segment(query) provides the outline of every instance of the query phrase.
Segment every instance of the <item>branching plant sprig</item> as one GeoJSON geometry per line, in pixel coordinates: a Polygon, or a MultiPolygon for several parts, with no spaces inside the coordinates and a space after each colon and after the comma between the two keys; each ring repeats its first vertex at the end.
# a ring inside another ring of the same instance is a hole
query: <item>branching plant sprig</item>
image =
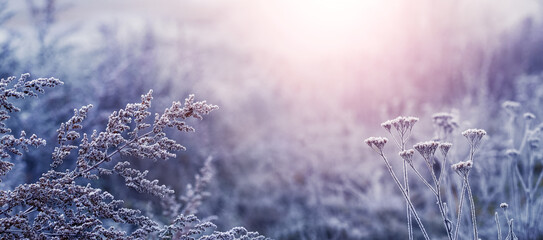
{"type": "Polygon", "coordinates": [[[478,238],[478,234],[476,216],[476,211],[472,193],[469,181],[469,173],[473,167],[474,161],[474,155],[476,151],[480,145],[482,138],[486,135],[486,131],[481,129],[469,129],[461,133],[468,141],[470,148],[469,158],[467,161],[454,164],[450,167],[462,178],[462,185],[460,193],[460,197],[458,210],[456,228],[454,238],[455,240],[458,239],[458,235],[462,213],[463,204],[464,200],[464,193],[468,192],[467,193],[469,199],[470,207],[471,219],[474,239],[477,240],[478,238]]]}
{"type": "MultiPolygon", "coordinates": [[[[476,221],[474,201],[469,181],[469,173],[473,165],[474,157],[476,151],[479,147],[482,139],[487,133],[481,129],[468,129],[461,134],[466,137],[470,146],[469,160],[452,165],[452,169],[462,177],[462,188],[460,192],[459,208],[458,209],[456,229],[449,217],[449,211],[441,193],[446,176],[445,176],[447,161],[447,156],[452,146],[451,143],[444,142],[430,141],[418,143],[413,146],[414,149],[405,149],[407,138],[411,133],[413,125],[418,119],[410,117],[400,117],[384,122],[382,125],[391,135],[400,150],[399,155],[404,161],[404,185],[402,185],[394,172],[390,163],[383,153],[383,149],[389,139],[378,137],[371,137],[365,140],[366,144],[381,156],[384,161],[387,168],[394,181],[402,193],[407,205],[408,223],[409,236],[411,239],[410,213],[414,216],[425,238],[429,238],[409,196],[409,187],[406,174],[406,165],[410,166],[418,177],[436,197],[436,201],[449,240],[458,239],[464,199],[466,193],[469,200],[474,240],[478,239],[477,223],[476,221]],[[430,184],[422,174],[417,169],[413,161],[415,150],[422,156],[430,174],[433,184],[430,184]],[[441,163],[441,170],[439,176],[435,173],[434,166],[437,160],[435,154],[438,148],[443,156],[441,163]]],[[[434,116],[434,121],[438,120],[443,125],[448,126],[443,133],[450,134],[454,126],[448,123],[453,119],[449,115],[445,116],[442,114],[437,117],[434,116]]]]}
{"type": "MultiPolygon", "coordinates": [[[[406,150],[406,144],[412,132],[413,127],[419,119],[415,117],[404,117],[400,116],[392,120],[386,121],[380,125],[385,128],[390,134],[393,139],[401,152],[406,150]],[[393,127],[396,131],[392,131],[393,127]]],[[[408,236],[410,240],[414,239],[413,238],[413,233],[411,216],[412,214],[407,202],[406,203],[406,211],[408,230],[408,236]]],[[[403,174],[404,186],[408,199],[410,194],[409,185],[409,181],[407,171],[406,160],[403,163],[403,174]]]]}
{"type": "Polygon", "coordinates": [[[419,153],[422,156],[431,175],[434,183],[434,188],[430,185],[414,166],[413,164],[410,164],[411,167],[417,175],[434,194],[436,198],[437,204],[447,233],[448,239],[452,239],[452,225],[450,220],[447,214],[446,204],[443,200],[441,192],[441,181],[445,171],[444,167],[446,162],[446,156],[452,144],[448,143],[441,143],[433,141],[417,143],[414,147],[419,153]],[[438,179],[436,175],[433,167],[434,163],[435,153],[438,147],[444,156],[441,167],[441,173],[438,179]]]}
{"type": "Polygon", "coordinates": [[[516,219],[525,234],[524,238],[531,239],[535,239],[539,231],[537,226],[538,222],[535,218],[540,212],[540,208],[536,208],[538,195],[538,191],[543,180],[543,171],[537,172],[537,165],[541,152],[541,144],[543,133],[543,124],[533,126],[534,122],[536,118],[534,114],[528,112],[523,114],[523,122],[517,125],[515,121],[521,114],[522,106],[519,102],[506,101],[501,105],[509,115],[509,120],[507,126],[508,132],[512,140],[511,143],[512,148],[505,152],[507,156],[511,159],[511,167],[507,169],[510,176],[510,200],[515,207],[520,211],[524,211],[524,214],[520,215],[516,219]],[[520,142],[515,142],[513,136],[520,136],[520,142]]]}
{"type": "MultiPolygon", "coordinates": [[[[58,167],[67,156],[78,148],[78,157],[75,169],[63,172],[51,170],[46,173],[35,183],[20,185],[11,191],[2,191],[0,195],[0,233],[9,238],[24,238],[37,239],[55,237],[63,237],[93,239],[140,239],[160,230],[159,225],[148,217],[142,215],[139,210],[124,208],[122,200],[115,200],[111,194],[87,185],[83,186],[76,183],[77,178],[97,178],[99,174],[107,174],[116,173],[125,178],[126,185],[140,191],[161,197],[174,191],[163,185],[158,185],[158,181],[144,179],[147,172],[129,168],[127,162],[117,163],[113,169],[102,168],[103,163],[110,162],[117,153],[156,160],[175,157],[174,152],[185,148],[167,137],[163,130],[168,127],[175,127],[181,131],[194,131],[182,121],[191,117],[199,119],[218,107],[201,102],[194,102],[194,95],[187,98],[184,105],[176,101],[161,114],[157,114],[153,126],[144,122],[149,113],[152,96],[152,91],[142,97],[141,103],[129,104],[125,108],[111,114],[105,131],[98,133],[94,131],[90,138],[85,133],[77,147],[74,142],[81,137],[77,130],[81,129],[81,123],[86,117],[88,111],[92,106],[87,106],[75,111],[74,116],[57,130],[59,146],[54,150],[52,167],[58,167]],[[101,219],[109,219],[115,222],[136,226],[136,230],[129,234],[120,229],[104,226],[101,219]],[[133,121],[133,130],[129,132],[133,121]]],[[[4,147],[10,143],[3,141],[4,147]]]]}
{"type": "Polygon", "coordinates": [[[403,196],[407,203],[409,208],[415,219],[425,239],[428,240],[430,239],[420,218],[416,211],[412,202],[409,197],[405,188],[404,188],[394,172],[391,165],[386,157],[383,152],[383,148],[388,141],[388,138],[376,137],[371,137],[367,139],[366,138],[365,143],[372,149],[379,154],[384,161],[387,168],[397,186],[401,191],[403,196]]]}
{"type": "Polygon", "coordinates": [[[45,145],[45,140],[39,138],[35,135],[31,135],[30,138],[26,138],[26,134],[23,130],[18,138],[17,138],[11,134],[11,129],[6,126],[5,121],[11,117],[8,114],[21,111],[11,102],[16,99],[23,99],[27,97],[37,97],[39,93],[44,93],[45,88],[52,88],[63,84],[63,82],[55,78],[40,78],[33,80],[29,80],[30,74],[26,73],[27,74],[22,74],[15,84],[11,85],[16,79],[16,77],[0,78],[0,134],[2,134],[0,138],[0,177],[4,175],[12,169],[13,163],[2,160],[10,158],[11,154],[22,155],[22,153],[19,149],[26,151],[28,151],[28,146],[32,146],[36,147],[45,145]]]}

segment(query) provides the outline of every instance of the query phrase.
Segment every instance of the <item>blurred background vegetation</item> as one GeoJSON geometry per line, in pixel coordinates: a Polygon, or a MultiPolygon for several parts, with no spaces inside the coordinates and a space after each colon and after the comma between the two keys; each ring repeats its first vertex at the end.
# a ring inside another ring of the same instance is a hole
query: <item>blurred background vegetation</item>
{"type": "MultiPolygon", "coordinates": [[[[22,182],[34,181],[49,168],[57,126],[71,117],[73,109],[91,103],[95,105],[84,131],[103,129],[108,115],[153,88],[155,98],[153,109],[162,110],[173,100],[182,100],[190,93],[222,108],[202,122],[193,122],[198,132],[176,139],[189,149],[168,162],[137,161],[140,168],[153,169],[152,175],[182,194],[206,158],[212,155],[215,176],[209,188],[211,195],[204,202],[198,214],[200,218],[212,217],[222,230],[239,225],[277,239],[377,239],[406,238],[404,203],[381,164],[362,142],[369,135],[384,135],[378,124],[399,115],[412,115],[422,118],[415,128],[414,142],[433,138],[432,116],[436,112],[450,112],[458,121],[460,131],[470,127],[485,128],[494,140],[487,144],[485,155],[490,163],[503,158],[505,146],[499,142],[507,137],[502,128],[506,118],[500,107],[503,100],[517,100],[539,117],[543,115],[540,105],[543,100],[543,33],[542,29],[543,3],[530,0],[437,1],[426,0],[346,1],[310,0],[287,1],[237,0],[82,1],[40,0],[14,1],[0,0],[0,77],[17,76],[28,71],[34,77],[56,77],[65,82],[64,86],[34,100],[20,103],[26,111],[9,120],[15,131],[26,130],[48,140],[48,146],[27,153],[1,187],[9,188],[22,182]]],[[[160,206],[148,205],[150,199],[122,187],[122,179],[111,177],[96,183],[136,208],[159,211],[160,206]]],[[[440,218],[429,196],[414,193],[426,219],[440,218]]],[[[492,227],[493,202],[480,200],[488,205],[488,220],[480,220],[484,226],[492,227]]],[[[434,225],[428,220],[431,235],[443,234],[439,221],[434,225]]],[[[493,236],[490,232],[480,228],[484,237],[493,236]]]]}

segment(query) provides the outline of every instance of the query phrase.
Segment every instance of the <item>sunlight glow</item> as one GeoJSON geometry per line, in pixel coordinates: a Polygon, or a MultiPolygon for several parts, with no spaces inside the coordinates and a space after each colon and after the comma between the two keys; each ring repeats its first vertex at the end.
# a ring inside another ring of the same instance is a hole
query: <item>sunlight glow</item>
{"type": "Polygon", "coordinates": [[[361,45],[372,48],[379,42],[373,42],[378,34],[382,34],[390,29],[391,19],[396,14],[391,14],[394,9],[394,1],[360,0],[344,0],[340,1],[326,0],[300,0],[298,1],[278,1],[270,8],[269,4],[265,5],[263,20],[268,22],[269,26],[266,31],[274,31],[275,48],[288,51],[296,50],[303,55],[329,54],[339,51],[351,51],[361,45]]]}

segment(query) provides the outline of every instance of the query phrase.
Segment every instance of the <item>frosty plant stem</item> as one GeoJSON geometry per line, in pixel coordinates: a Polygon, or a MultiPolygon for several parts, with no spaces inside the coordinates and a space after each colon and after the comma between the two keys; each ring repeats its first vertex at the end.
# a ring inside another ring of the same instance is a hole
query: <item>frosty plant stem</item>
{"type": "MultiPolygon", "coordinates": [[[[441,193],[441,189],[446,180],[446,175],[447,155],[452,146],[452,143],[431,141],[417,143],[413,147],[414,149],[405,149],[406,143],[414,124],[419,119],[412,117],[399,117],[395,119],[387,121],[381,124],[391,135],[393,140],[400,150],[399,154],[403,160],[403,173],[404,181],[403,186],[398,178],[392,168],[392,166],[384,154],[383,149],[388,141],[388,138],[378,137],[371,137],[366,139],[365,143],[378,153],[385,163],[386,167],[403,196],[406,202],[407,208],[407,218],[409,239],[412,239],[412,232],[411,215],[414,217],[422,232],[425,239],[429,239],[428,235],[419,216],[416,211],[409,195],[409,184],[407,174],[407,163],[411,167],[417,176],[430,190],[436,198],[436,202],[449,240],[457,240],[459,232],[462,215],[462,210],[466,193],[469,201],[471,219],[473,231],[473,239],[478,240],[478,235],[475,206],[472,191],[469,182],[469,173],[473,166],[474,156],[486,132],[481,129],[469,129],[461,133],[467,139],[470,146],[469,155],[469,160],[457,163],[451,166],[454,171],[461,177],[462,184],[458,206],[458,215],[456,221],[456,229],[448,216],[447,203],[443,201],[443,197],[441,193]],[[434,184],[430,184],[426,179],[415,167],[413,160],[415,150],[422,156],[427,167],[434,184]],[[441,163],[439,177],[434,169],[434,165],[437,160],[434,153],[439,148],[443,156],[441,163]],[[392,132],[393,127],[396,131],[392,132]]],[[[539,178],[536,182],[540,182],[539,178]]]]}
{"type": "Polygon", "coordinates": [[[541,231],[534,227],[536,223],[535,216],[540,215],[541,209],[535,204],[538,198],[536,194],[543,179],[543,171],[539,171],[538,175],[536,175],[537,166],[536,162],[540,161],[541,141],[542,141],[541,134],[543,127],[541,123],[534,128],[532,125],[535,118],[534,114],[528,112],[523,114],[524,122],[524,126],[519,128],[515,124],[515,120],[521,108],[520,103],[507,101],[501,106],[503,106],[510,116],[508,124],[511,137],[522,133],[522,141],[518,144],[512,142],[512,148],[505,152],[511,160],[510,176],[512,197],[511,201],[513,205],[519,210],[523,209],[524,213],[516,219],[518,223],[525,233],[524,238],[529,239],[536,239],[536,235],[541,231]]]}
{"type": "Polygon", "coordinates": [[[400,182],[393,171],[391,166],[387,159],[381,151],[380,155],[383,159],[384,160],[388,170],[403,194],[408,206],[415,218],[424,236],[424,238],[428,240],[429,238],[424,227],[422,222],[417,213],[410,199],[406,190],[402,186],[400,182]]]}
{"type": "MultiPolygon", "coordinates": [[[[409,207],[409,205],[406,200],[406,205],[407,205],[406,209],[408,226],[408,231],[409,239],[412,240],[413,238],[412,226],[411,211],[409,207]]],[[[408,179],[406,162],[404,160],[403,165],[403,171],[404,181],[404,185],[406,192],[407,198],[409,198],[409,183],[408,179]]]]}
{"type": "MultiPolygon", "coordinates": [[[[481,139],[486,135],[486,131],[481,129],[469,129],[461,133],[467,139],[470,146],[470,151],[469,160],[466,162],[461,162],[454,165],[452,167],[464,180],[467,187],[467,192],[470,203],[470,208],[471,216],[473,231],[473,238],[476,240],[478,239],[478,234],[476,218],[475,207],[472,193],[471,188],[469,184],[469,173],[473,165],[474,155],[476,151],[480,145],[481,139]]],[[[457,217],[460,219],[460,215],[457,217]]]]}
{"type": "Polygon", "coordinates": [[[459,204],[457,216],[457,220],[454,237],[454,240],[457,240],[458,238],[458,233],[461,219],[460,215],[461,216],[463,206],[464,198],[464,193],[466,189],[466,182],[464,179],[462,182],[462,188],[461,190],[459,204]]]}
{"type": "Polygon", "coordinates": [[[405,188],[404,188],[394,172],[388,160],[384,154],[382,150],[385,144],[387,143],[388,139],[380,137],[370,137],[364,141],[375,151],[379,154],[384,161],[387,168],[393,179],[398,187],[402,193],[419,227],[425,239],[428,240],[430,239],[425,229],[423,224],[414,207],[408,196],[405,188]]]}
{"type": "MultiPolygon", "coordinates": [[[[433,159],[437,148],[440,148],[443,154],[446,155],[452,144],[447,143],[441,144],[437,142],[433,141],[429,141],[416,144],[414,147],[422,156],[431,175],[434,182],[435,188],[432,188],[430,185],[414,167],[411,163],[412,169],[416,172],[418,177],[430,188],[434,194],[436,198],[438,207],[445,227],[447,233],[448,239],[452,240],[451,230],[450,225],[450,221],[447,216],[445,208],[444,203],[442,199],[440,188],[441,188],[440,181],[444,171],[441,171],[439,181],[433,169],[433,159]]],[[[443,164],[442,167],[443,170],[443,164]]]]}
{"type": "Polygon", "coordinates": [[[502,236],[500,223],[499,219],[498,212],[495,212],[495,220],[497,228],[497,230],[498,240],[502,240],[502,236]]]}
{"type": "MultiPolygon", "coordinates": [[[[400,150],[401,151],[406,151],[405,147],[408,139],[411,134],[413,126],[418,120],[418,118],[412,117],[400,117],[387,121],[381,124],[390,134],[393,139],[400,150]],[[391,131],[392,127],[396,130],[397,138],[391,131]]],[[[409,204],[406,200],[406,215],[408,228],[408,232],[409,240],[413,240],[413,233],[412,224],[411,211],[409,207],[409,204]]],[[[403,176],[404,184],[403,186],[406,192],[407,198],[408,199],[410,198],[409,193],[409,181],[407,171],[407,164],[404,160],[402,169],[403,171],[403,176]]]]}
{"type": "Polygon", "coordinates": [[[478,232],[477,228],[476,215],[474,202],[472,193],[471,188],[469,182],[469,180],[466,176],[466,182],[468,197],[469,197],[471,214],[473,228],[474,234],[474,239],[477,240],[478,238],[478,232]]]}

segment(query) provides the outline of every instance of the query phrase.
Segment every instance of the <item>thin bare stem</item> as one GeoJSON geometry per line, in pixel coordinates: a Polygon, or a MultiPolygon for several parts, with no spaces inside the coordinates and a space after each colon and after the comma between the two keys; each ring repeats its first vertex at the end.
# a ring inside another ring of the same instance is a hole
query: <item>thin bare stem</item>
{"type": "Polygon", "coordinates": [[[452,240],[452,236],[449,228],[448,219],[445,212],[441,195],[440,188],[441,175],[444,175],[441,172],[440,179],[438,180],[432,167],[429,159],[425,159],[426,164],[432,176],[435,185],[435,189],[434,193],[436,197],[438,207],[444,223],[448,238],[452,240]]]}
{"type": "Polygon", "coordinates": [[[515,169],[517,176],[526,194],[527,192],[528,194],[529,190],[526,185],[518,167],[518,164],[516,164],[515,169]]]}
{"type": "Polygon", "coordinates": [[[471,188],[469,182],[468,176],[466,176],[466,182],[470,204],[471,215],[473,228],[474,236],[474,240],[478,240],[478,232],[477,228],[476,215],[474,202],[472,193],[471,188]]]}
{"type": "Polygon", "coordinates": [[[499,217],[497,212],[495,212],[495,220],[497,228],[498,240],[502,240],[501,228],[499,220],[499,217]]]}
{"type": "MultiPolygon", "coordinates": [[[[409,204],[406,200],[406,212],[407,216],[408,232],[409,240],[413,240],[413,231],[412,226],[411,211],[409,208],[409,204]]],[[[409,183],[408,179],[407,170],[406,161],[403,161],[403,172],[404,182],[404,186],[406,193],[406,194],[409,199],[409,183]]]]}
{"type": "Polygon", "coordinates": [[[385,164],[388,170],[395,182],[397,186],[401,191],[413,214],[417,223],[418,224],[425,239],[428,240],[430,239],[426,231],[422,222],[415,209],[406,192],[393,170],[392,167],[387,159],[381,150],[380,155],[385,162],[385,164]]]}
{"type": "Polygon", "coordinates": [[[27,215],[34,211],[36,208],[36,206],[32,206],[30,207],[23,212],[22,215],[27,215]]]}
{"type": "Polygon", "coordinates": [[[447,156],[446,154],[443,158],[441,166],[441,170],[440,175],[438,179],[438,183],[440,187],[442,180],[443,182],[443,177],[446,171],[445,172],[446,167],[445,169],[447,156]]]}
{"type": "Polygon", "coordinates": [[[428,183],[428,182],[413,165],[410,165],[412,169],[413,169],[416,174],[427,187],[432,191],[435,196],[439,195],[438,194],[437,192],[432,185],[428,183]]]}
{"type": "Polygon", "coordinates": [[[459,206],[458,210],[456,227],[454,236],[454,240],[457,240],[458,238],[458,233],[460,225],[462,209],[463,207],[464,197],[464,193],[466,190],[466,181],[465,178],[462,182],[462,188],[460,196],[459,206]]]}
{"type": "Polygon", "coordinates": [[[536,179],[536,184],[534,185],[534,189],[533,191],[535,195],[535,192],[539,189],[538,187],[543,179],[543,170],[542,170],[539,175],[537,181],[536,179]]]}

